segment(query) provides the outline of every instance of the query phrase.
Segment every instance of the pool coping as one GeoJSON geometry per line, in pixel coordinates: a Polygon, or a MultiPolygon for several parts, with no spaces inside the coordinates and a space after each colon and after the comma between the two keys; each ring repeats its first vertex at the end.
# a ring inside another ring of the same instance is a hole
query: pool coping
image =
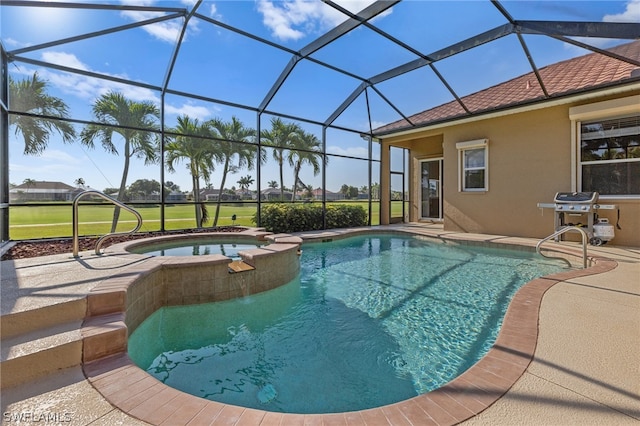
{"type": "MultiPolygon", "coordinates": [[[[539,312],[544,293],[556,283],[583,276],[599,274],[615,269],[617,261],[590,255],[591,266],[586,269],[570,270],[535,279],[524,285],[513,298],[504,317],[503,325],[494,345],[484,357],[465,372],[447,384],[433,391],[390,405],[359,411],[324,414],[293,414],[269,412],[211,401],[191,395],[165,385],[135,365],[125,352],[83,364],[85,376],[98,392],[114,406],[131,416],[151,424],[189,425],[208,424],[268,425],[273,424],[390,424],[453,425],[469,419],[488,408],[505,394],[524,373],[532,360],[537,345],[539,312]]],[[[381,232],[390,233],[415,234],[450,242],[533,250],[531,241],[505,237],[493,237],[488,241],[486,234],[476,239],[468,234],[422,232],[412,229],[390,229],[381,232]]],[[[295,234],[306,242],[342,238],[352,235],[382,231],[378,229],[359,228],[335,231],[325,231],[295,234]]],[[[564,253],[573,258],[580,258],[580,253],[571,247],[554,246],[555,253],[564,253]]]]}

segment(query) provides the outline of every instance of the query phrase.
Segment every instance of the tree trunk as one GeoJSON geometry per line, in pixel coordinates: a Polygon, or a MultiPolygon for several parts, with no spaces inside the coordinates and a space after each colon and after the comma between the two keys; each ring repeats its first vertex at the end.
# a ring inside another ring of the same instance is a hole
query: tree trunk
{"type": "Polygon", "coordinates": [[[280,152],[279,161],[280,185],[280,201],[284,201],[284,188],[283,169],[283,157],[282,159],[283,154],[284,153],[280,152]]]}
{"type": "MultiPolygon", "coordinates": [[[[118,194],[118,201],[124,203],[124,199],[126,188],[126,184],[128,173],[130,161],[130,142],[126,138],[124,148],[124,154],[125,160],[123,172],[118,194]]],[[[116,232],[116,229],[119,218],[120,212],[120,207],[116,205],[114,211],[113,219],[112,222],[111,233],[116,232]]]]}
{"type": "Polygon", "coordinates": [[[298,180],[299,172],[301,167],[301,163],[297,162],[294,168],[294,177],[293,192],[291,201],[294,202],[296,193],[298,180]]]}
{"type": "Polygon", "coordinates": [[[226,177],[228,172],[229,164],[229,159],[228,156],[225,160],[225,162],[223,170],[222,179],[220,187],[218,199],[216,207],[216,211],[214,219],[212,226],[213,227],[217,226],[221,204],[222,195],[224,187],[226,181],[226,177]]]}
{"type": "Polygon", "coordinates": [[[202,217],[201,210],[199,204],[199,176],[192,173],[192,177],[193,197],[194,201],[195,213],[196,224],[197,228],[202,228],[202,217]]]}

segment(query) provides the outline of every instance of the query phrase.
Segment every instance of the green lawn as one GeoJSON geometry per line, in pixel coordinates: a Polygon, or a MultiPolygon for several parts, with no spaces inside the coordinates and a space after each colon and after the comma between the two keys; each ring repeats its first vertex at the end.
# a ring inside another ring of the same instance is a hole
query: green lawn
{"type": "MultiPolygon", "coordinates": [[[[10,206],[10,240],[16,240],[64,237],[72,237],[72,204],[67,205],[37,206],[10,206]]],[[[93,235],[104,235],[110,231],[114,208],[110,205],[80,205],[78,210],[79,232],[80,236],[93,235]]],[[[255,226],[252,220],[257,208],[257,204],[222,204],[218,221],[219,226],[235,225],[246,226],[255,226]],[[236,215],[236,221],[232,221],[232,215],[236,215]]],[[[166,205],[165,210],[165,230],[187,229],[196,227],[194,205],[166,205]]],[[[139,206],[132,206],[139,212],[143,219],[143,224],[140,231],[156,231],[160,229],[160,205],[139,206]]],[[[127,232],[133,229],[137,223],[134,215],[122,209],[116,232],[127,232]]],[[[379,203],[373,203],[372,208],[372,224],[379,224],[379,203]]],[[[401,216],[402,203],[392,203],[392,216],[401,216]]],[[[206,225],[211,226],[216,208],[216,204],[207,204],[210,220],[206,225]]],[[[362,206],[366,211],[368,207],[366,202],[339,202],[362,206]]]]}

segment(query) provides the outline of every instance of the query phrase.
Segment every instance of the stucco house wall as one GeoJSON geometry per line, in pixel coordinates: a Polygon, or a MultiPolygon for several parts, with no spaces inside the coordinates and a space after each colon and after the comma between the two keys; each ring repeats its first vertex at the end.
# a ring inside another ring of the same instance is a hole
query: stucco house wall
{"type": "MultiPolygon", "coordinates": [[[[552,233],[554,225],[554,213],[552,209],[539,209],[536,203],[552,203],[556,192],[576,191],[577,168],[575,164],[576,148],[570,115],[570,109],[624,97],[627,111],[640,110],[640,102],[633,108],[638,91],[614,96],[595,97],[548,107],[537,107],[487,118],[480,118],[441,126],[406,135],[383,139],[383,153],[388,145],[399,146],[411,149],[410,208],[410,221],[419,221],[419,159],[443,157],[443,196],[444,230],[542,238],[552,233]],[[460,171],[456,143],[488,138],[488,192],[460,192],[458,185],[460,171]]],[[[640,246],[640,197],[602,198],[600,204],[617,204],[620,209],[620,230],[616,229],[613,244],[627,246],[640,246]]],[[[618,213],[614,210],[602,210],[598,214],[616,225],[618,213]]],[[[586,223],[587,217],[568,217],[572,221],[586,223]]]]}

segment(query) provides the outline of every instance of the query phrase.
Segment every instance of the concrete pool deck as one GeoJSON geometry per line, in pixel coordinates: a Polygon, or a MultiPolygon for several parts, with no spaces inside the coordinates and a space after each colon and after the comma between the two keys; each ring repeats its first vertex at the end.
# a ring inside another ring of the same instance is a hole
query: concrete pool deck
{"type": "MultiPolygon", "coordinates": [[[[48,415],[48,424],[62,423],[76,425],[148,425],[137,418],[156,419],[153,424],[236,424],[240,425],[301,424],[453,424],[478,425],[639,424],[640,417],[640,248],[589,247],[589,255],[614,260],[597,262],[602,272],[594,275],[568,273],[558,282],[544,282],[520,303],[511,305],[504,324],[515,326],[514,332],[505,331],[501,348],[518,347],[533,354],[532,361],[512,349],[503,351],[505,363],[514,367],[512,381],[506,382],[489,366],[463,378],[445,391],[429,393],[423,398],[363,412],[326,415],[284,415],[223,405],[165,390],[151,398],[145,397],[156,384],[141,386],[146,377],[140,376],[121,357],[91,368],[72,366],[45,377],[1,389],[2,424],[41,420],[48,415]],[[459,405],[455,393],[465,394],[469,405],[459,405]],[[483,371],[496,379],[492,384],[482,377],[483,371]]],[[[132,256],[98,256],[86,251],[79,260],[69,254],[2,262],[2,322],[15,313],[31,311],[47,320],[50,305],[65,303],[69,311],[82,310],[82,302],[89,290],[102,281],[135,265],[132,256]]],[[[536,240],[485,235],[449,233],[437,225],[407,224],[383,228],[438,237],[459,238],[472,241],[535,245],[536,240]]],[[[17,337],[7,339],[3,333],[2,354],[22,350],[17,337]]],[[[74,340],[74,326],[60,329],[58,335],[74,340]]],[[[317,232],[315,238],[330,238],[335,232],[317,232]]],[[[495,361],[503,355],[488,356],[495,361]]],[[[561,244],[576,249],[571,242],[561,244]]]]}

